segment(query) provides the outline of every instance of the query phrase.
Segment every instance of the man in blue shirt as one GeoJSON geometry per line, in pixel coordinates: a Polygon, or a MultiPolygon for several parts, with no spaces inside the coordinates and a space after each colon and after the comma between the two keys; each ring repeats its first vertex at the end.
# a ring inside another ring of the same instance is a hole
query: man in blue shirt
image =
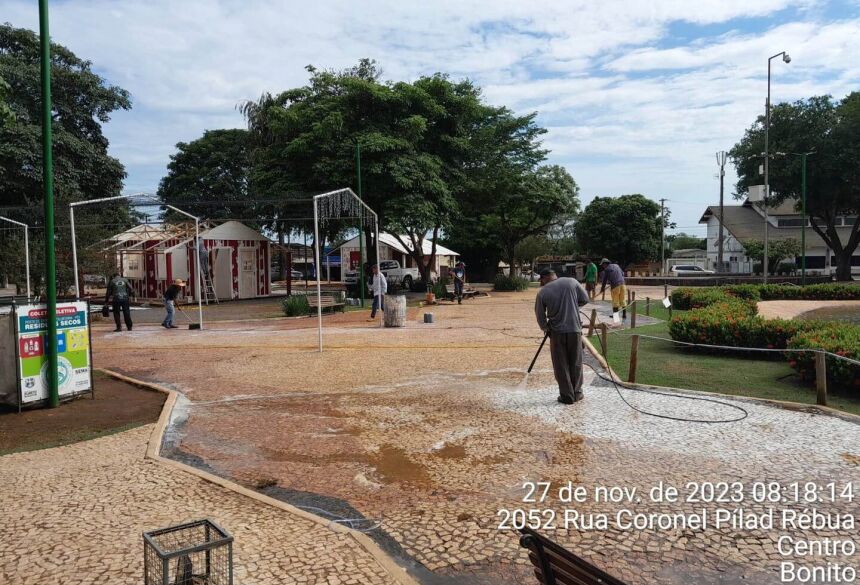
{"type": "Polygon", "coordinates": [[[619,265],[611,262],[605,258],[600,262],[603,269],[601,293],[605,291],[607,283],[610,285],[613,309],[613,313],[617,313],[626,307],[626,287],[623,272],[619,265]]]}

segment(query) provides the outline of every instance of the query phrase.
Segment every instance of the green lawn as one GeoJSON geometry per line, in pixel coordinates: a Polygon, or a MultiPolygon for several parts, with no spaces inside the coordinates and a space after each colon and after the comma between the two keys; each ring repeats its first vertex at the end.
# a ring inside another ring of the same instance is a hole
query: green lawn
{"type": "MultiPolygon", "coordinates": [[[[816,396],[814,388],[801,383],[797,375],[783,360],[761,360],[723,355],[705,354],[657,340],[640,338],[636,382],[647,384],[810,404],[815,404],[816,396]]],[[[624,380],[628,378],[631,340],[631,329],[608,335],[608,362],[615,372],[624,380]]],[[[829,407],[860,415],[860,400],[829,392],[829,407]]],[[[669,338],[667,322],[635,328],[637,334],[669,338]]],[[[652,316],[663,317],[669,314],[661,307],[657,310],[652,310],[652,316]]],[[[596,335],[592,339],[593,345],[600,351],[600,339],[596,335]]]]}

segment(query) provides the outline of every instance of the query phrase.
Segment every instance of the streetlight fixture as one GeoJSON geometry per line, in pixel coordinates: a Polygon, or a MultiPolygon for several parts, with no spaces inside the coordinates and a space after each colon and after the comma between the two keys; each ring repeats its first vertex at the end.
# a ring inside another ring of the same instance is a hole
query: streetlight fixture
{"type": "Polygon", "coordinates": [[[771,61],[777,57],[782,57],[783,62],[787,64],[791,62],[791,58],[787,52],[783,51],[772,56],[768,60],[768,70],[767,89],[766,112],[765,141],[764,172],[765,187],[764,200],[764,216],[765,220],[764,231],[763,283],[767,283],[768,275],[768,226],[769,222],[768,215],[768,207],[770,191],[769,178],[769,133],[771,101],[771,61]]]}

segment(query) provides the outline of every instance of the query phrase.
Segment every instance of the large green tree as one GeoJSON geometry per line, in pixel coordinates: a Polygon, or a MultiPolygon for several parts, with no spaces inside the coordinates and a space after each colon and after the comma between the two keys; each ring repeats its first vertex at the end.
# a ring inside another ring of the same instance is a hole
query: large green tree
{"type": "MultiPolygon", "coordinates": [[[[837,279],[851,280],[851,259],[860,242],[860,222],[855,222],[847,235],[836,230],[840,216],[855,215],[860,211],[860,92],[853,92],[840,101],[828,96],[818,96],[792,103],[777,104],[771,110],[770,153],[785,153],[775,156],[770,161],[769,176],[771,188],[771,204],[776,205],[787,200],[801,200],[801,158],[795,154],[811,152],[807,164],[807,208],[812,228],[833,251],[837,279]]],[[[738,174],[737,193],[740,198],[750,186],[763,182],[758,170],[762,162],[761,154],[764,150],[764,117],[759,117],[732,150],[731,154],[738,174]]]]}
{"type": "Polygon", "coordinates": [[[203,136],[188,143],[181,142],[176,145],[177,152],[170,157],[167,174],[160,182],[158,195],[161,200],[196,215],[210,219],[252,219],[254,212],[253,203],[249,201],[249,182],[250,164],[248,132],[243,129],[207,130],[203,136]]]}
{"type": "MultiPolygon", "coordinates": [[[[102,132],[102,126],[115,110],[131,108],[130,98],[125,90],[108,84],[94,72],[90,62],[79,58],[64,46],[52,42],[52,82],[53,110],[52,114],[54,177],[57,217],[56,249],[59,290],[64,291],[72,280],[70,235],[68,227],[68,204],[75,201],[119,195],[125,173],[122,163],[108,155],[108,141],[102,132]]],[[[0,205],[7,208],[4,213],[32,225],[33,267],[41,264],[43,230],[42,193],[41,101],[39,37],[33,31],[0,24],[0,75],[9,86],[7,104],[16,117],[14,123],[0,126],[0,205]]],[[[127,226],[133,217],[128,206],[117,205],[91,206],[77,217],[79,226],[79,247],[83,248],[127,226]]],[[[21,275],[14,275],[22,282],[21,275]]]]}
{"type": "MultiPolygon", "coordinates": [[[[472,199],[469,213],[474,213],[474,221],[468,222],[469,227],[478,240],[489,243],[492,249],[499,250],[504,260],[512,267],[517,263],[517,247],[525,240],[534,236],[546,236],[552,227],[561,227],[579,211],[579,189],[574,180],[564,168],[556,165],[550,165],[510,173],[503,182],[491,181],[494,191],[485,193],[484,206],[473,204],[478,202],[472,199]]],[[[469,234],[456,232],[457,236],[465,240],[469,234]]],[[[462,242],[468,249],[468,242],[462,242]]]]}
{"type": "Polygon", "coordinates": [[[15,116],[8,102],[8,94],[10,90],[10,87],[1,76],[0,79],[0,127],[14,123],[15,116]]]}
{"type": "Polygon", "coordinates": [[[633,194],[616,197],[597,197],[587,205],[577,219],[576,228],[576,237],[581,250],[588,255],[606,257],[624,267],[632,263],[659,259],[661,243],[661,205],[640,194],[633,194]]]}
{"type": "MultiPolygon", "coordinates": [[[[356,149],[361,148],[362,197],[379,215],[381,228],[402,237],[423,277],[427,278],[435,257],[435,242],[443,236],[474,249],[490,249],[497,262],[503,246],[500,228],[476,230],[472,218],[484,214],[485,224],[497,220],[489,209],[501,207],[505,198],[520,239],[541,231],[545,218],[539,213],[537,219],[516,210],[534,209],[536,200],[542,198],[549,208],[570,183],[554,169],[535,170],[545,154],[535,139],[544,131],[534,124],[534,115],[518,117],[505,108],[485,105],[478,88],[468,81],[454,82],[440,74],[421,78],[411,83],[382,82],[374,61],[363,60],[355,67],[341,72],[323,71],[310,67],[310,84],[250,103],[244,108],[255,145],[252,157],[252,187],[262,196],[277,196],[292,192],[312,193],[356,184],[356,149]],[[433,240],[429,255],[422,252],[425,237],[433,240]]],[[[371,226],[365,226],[368,242],[371,226]]]]}

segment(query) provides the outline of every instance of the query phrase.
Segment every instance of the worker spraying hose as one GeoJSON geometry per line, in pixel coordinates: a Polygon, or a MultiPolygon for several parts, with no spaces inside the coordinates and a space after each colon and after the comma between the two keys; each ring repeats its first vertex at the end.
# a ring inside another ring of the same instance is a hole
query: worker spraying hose
{"type": "MultiPolygon", "coordinates": [[[[574,278],[558,278],[554,270],[546,269],[540,272],[540,289],[535,300],[535,312],[538,325],[545,333],[544,342],[549,338],[551,356],[555,377],[559,387],[558,401],[564,404],[571,404],[583,399],[583,366],[582,325],[579,315],[579,307],[588,304],[589,296],[580,283],[574,278]]],[[[534,366],[534,359],[529,370],[534,366]]]]}

